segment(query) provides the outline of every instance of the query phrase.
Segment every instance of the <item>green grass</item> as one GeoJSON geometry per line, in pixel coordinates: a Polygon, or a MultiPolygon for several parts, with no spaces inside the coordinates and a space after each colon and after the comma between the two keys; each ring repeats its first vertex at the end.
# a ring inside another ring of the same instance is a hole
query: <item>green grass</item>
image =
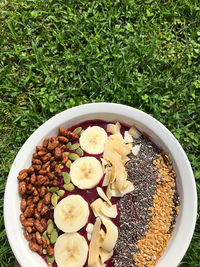
{"type": "MultiPolygon", "coordinates": [[[[0,204],[3,208],[3,195],[8,172],[17,153],[24,142],[41,124],[54,115],[64,110],[77,105],[93,102],[115,102],[129,105],[142,110],[152,115],[166,125],[179,140],[187,154],[195,174],[198,192],[200,197],[200,157],[199,153],[200,143],[200,70],[199,66],[200,50],[200,8],[199,1],[183,0],[176,1],[132,0],[100,0],[96,1],[76,0],[1,0],[0,5],[0,192],[1,196],[0,204]]],[[[200,219],[198,219],[194,237],[181,265],[195,267],[200,266],[200,219]]],[[[3,213],[1,208],[0,215],[0,267],[13,266],[14,257],[7,241],[3,220],[3,213]]]]}

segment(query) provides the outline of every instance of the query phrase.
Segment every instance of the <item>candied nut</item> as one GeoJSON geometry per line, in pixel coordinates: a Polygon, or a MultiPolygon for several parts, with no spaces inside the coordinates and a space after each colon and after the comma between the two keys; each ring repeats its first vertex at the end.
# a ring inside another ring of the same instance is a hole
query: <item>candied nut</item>
{"type": "Polygon", "coordinates": [[[44,229],[44,232],[46,230],[47,226],[46,220],[43,218],[41,219],[41,223],[44,229]]]}
{"type": "Polygon", "coordinates": [[[32,194],[35,196],[39,195],[38,194],[38,192],[36,188],[34,187],[32,187],[32,194]]]}
{"type": "Polygon", "coordinates": [[[33,202],[33,196],[29,196],[27,199],[27,206],[30,206],[33,202]]]}
{"type": "Polygon", "coordinates": [[[35,219],[40,220],[41,218],[41,217],[38,211],[36,210],[38,209],[35,209],[34,214],[35,219]]]}
{"type": "Polygon", "coordinates": [[[50,185],[55,187],[58,186],[59,182],[56,180],[54,180],[49,183],[50,185]]]}
{"type": "Polygon", "coordinates": [[[47,242],[44,236],[42,236],[42,242],[43,248],[47,248],[47,242]]]}
{"type": "Polygon", "coordinates": [[[30,175],[34,173],[34,169],[32,165],[31,167],[29,167],[27,171],[29,173],[27,174],[31,174],[30,175]]]}
{"type": "Polygon", "coordinates": [[[39,157],[42,157],[48,153],[45,151],[39,151],[38,154],[39,157]]]}
{"type": "Polygon", "coordinates": [[[50,162],[52,162],[56,159],[55,158],[53,155],[50,159],[50,162]]]}
{"type": "Polygon", "coordinates": [[[40,250],[40,246],[36,243],[32,241],[30,241],[29,244],[29,248],[34,251],[37,252],[40,250]]]}
{"type": "Polygon", "coordinates": [[[48,205],[50,203],[51,199],[51,194],[52,196],[51,192],[49,192],[45,195],[44,200],[44,204],[48,205]]]}
{"type": "Polygon", "coordinates": [[[33,237],[34,236],[30,233],[25,229],[24,231],[24,235],[27,240],[30,241],[31,241],[33,237]]]}
{"type": "Polygon", "coordinates": [[[44,186],[43,185],[40,189],[40,196],[42,199],[45,195],[46,191],[46,187],[44,186]]]}
{"type": "Polygon", "coordinates": [[[42,163],[40,159],[34,159],[33,158],[32,163],[37,165],[41,165],[42,163]]]}
{"type": "Polygon", "coordinates": [[[18,178],[18,180],[24,180],[28,176],[27,170],[25,169],[21,171],[20,171],[19,176],[17,177],[18,178]],[[22,171],[23,171],[23,172],[22,171]],[[22,173],[21,172],[22,172],[22,173]]]}
{"type": "Polygon", "coordinates": [[[37,230],[41,233],[43,233],[44,229],[44,228],[39,220],[35,220],[35,223],[34,224],[37,230]]]}
{"type": "Polygon", "coordinates": [[[55,167],[55,174],[59,176],[61,176],[62,172],[59,166],[57,164],[55,167]]]}
{"type": "Polygon", "coordinates": [[[37,173],[41,175],[46,175],[47,171],[47,170],[42,169],[37,173]]]}
{"type": "Polygon", "coordinates": [[[45,205],[44,204],[40,213],[42,216],[46,215],[48,211],[48,206],[45,205]]]}
{"type": "Polygon", "coordinates": [[[32,191],[32,186],[33,188],[32,184],[28,184],[27,186],[27,190],[30,191],[32,191]]]}
{"type": "Polygon", "coordinates": [[[47,175],[50,180],[53,180],[55,177],[53,173],[51,172],[47,172],[47,175]]]}
{"type": "Polygon", "coordinates": [[[45,151],[45,148],[42,146],[36,146],[36,150],[37,152],[40,151],[45,151]]]}
{"type": "Polygon", "coordinates": [[[37,205],[37,211],[40,213],[42,209],[43,203],[42,201],[39,201],[37,205]]]}
{"type": "Polygon", "coordinates": [[[30,180],[31,184],[35,184],[36,178],[36,176],[34,172],[31,176],[30,180]]]}
{"type": "Polygon", "coordinates": [[[67,134],[67,131],[64,127],[60,126],[59,128],[59,132],[61,136],[65,136],[66,138],[67,134]]]}
{"type": "Polygon", "coordinates": [[[52,156],[51,153],[47,153],[46,155],[41,158],[43,162],[45,162],[49,161],[49,160],[51,157],[52,156]]]}
{"type": "Polygon", "coordinates": [[[20,204],[21,211],[23,211],[24,212],[26,208],[27,202],[26,204],[26,200],[24,197],[21,201],[21,206],[20,204]]]}
{"type": "Polygon", "coordinates": [[[50,245],[47,246],[47,251],[48,255],[52,256],[53,254],[54,256],[54,250],[52,246],[50,245]]]}
{"type": "Polygon", "coordinates": [[[43,164],[42,169],[45,170],[46,170],[46,168],[50,165],[50,161],[47,161],[47,162],[43,164]]]}
{"type": "Polygon", "coordinates": [[[66,137],[62,136],[58,136],[58,140],[63,143],[67,143],[68,141],[68,139],[66,137]]]}
{"type": "Polygon", "coordinates": [[[26,187],[26,183],[23,181],[19,183],[19,191],[21,195],[24,195],[26,192],[27,188],[26,187]]]}
{"type": "Polygon", "coordinates": [[[47,149],[50,151],[54,150],[58,145],[59,143],[59,141],[55,140],[53,141],[48,143],[48,145],[47,149]]]}
{"type": "Polygon", "coordinates": [[[29,206],[28,206],[24,212],[24,216],[27,217],[32,217],[34,213],[34,209],[35,205],[33,204],[29,206]]]}
{"type": "Polygon", "coordinates": [[[42,245],[43,244],[42,240],[42,236],[41,235],[37,230],[36,235],[36,240],[39,245],[42,245]]]}
{"type": "Polygon", "coordinates": [[[48,186],[50,182],[49,180],[46,180],[43,185],[46,186],[48,186]]]}
{"type": "Polygon", "coordinates": [[[47,179],[45,176],[39,175],[37,177],[37,183],[38,185],[42,185],[47,179]]]}
{"type": "Polygon", "coordinates": [[[65,165],[66,161],[67,163],[68,157],[68,156],[63,153],[62,155],[62,159],[61,164],[65,165]]]}
{"type": "Polygon", "coordinates": [[[38,195],[36,196],[34,196],[33,199],[33,203],[35,203],[35,204],[39,202],[40,199],[38,195]]]}
{"type": "Polygon", "coordinates": [[[54,160],[51,164],[51,170],[54,170],[56,165],[57,165],[57,162],[55,161],[54,160]]]}
{"type": "Polygon", "coordinates": [[[49,138],[45,138],[43,142],[43,147],[47,148],[45,147],[47,147],[49,142],[49,138]]]}
{"type": "Polygon", "coordinates": [[[26,219],[24,215],[24,213],[23,213],[21,214],[20,215],[20,220],[22,224],[23,224],[23,223],[26,219]]]}
{"type": "Polygon", "coordinates": [[[27,169],[22,169],[19,173],[19,175],[22,175],[23,173],[27,173],[27,169]]]}
{"type": "Polygon", "coordinates": [[[78,134],[77,134],[73,132],[67,131],[66,135],[69,140],[75,140],[79,139],[79,138],[78,134]]]}
{"type": "Polygon", "coordinates": [[[60,146],[61,152],[65,152],[64,151],[66,148],[66,144],[65,146],[64,144],[60,146]]]}
{"type": "Polygon", "coordinates": [[[41,169],[41,165],[33,165],[33,167],[35,171],[39,171],[41,169]]]}
{"type": "Polygon", "coordinates": [[[33,232],[33,228],[31,226],[23,225],[26,226],[26,229],[28,233],[32,233],[33,232]]]}
{"type": "Polygon", "coordinates": [[[56,159],[60,159],[62,155],[61,149],[58,147],[56,147],[55,150],[54,155],[56,159]]]}
{"type": "Polygon", "coordinates": [[[39,158],[39,157],[38,153],[33,153],[33,158],[39,158]]]}

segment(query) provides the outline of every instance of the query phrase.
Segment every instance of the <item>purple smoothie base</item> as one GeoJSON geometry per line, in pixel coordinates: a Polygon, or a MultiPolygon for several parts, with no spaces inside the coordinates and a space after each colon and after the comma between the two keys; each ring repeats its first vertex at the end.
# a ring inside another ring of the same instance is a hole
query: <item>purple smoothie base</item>
{"type": "MultiPolygon", "coordinates": [[[[64,198],[70,195],[80,195],[88,202],[89,206],[90,213],[87,224],[80,230],[79,229],[78,233],[85,237],[86,240],[89,246],[89,242],[87,238],[87,233],[86,228],[88,223],[90,223],[94,224],[96,219],[91,208],[90,209],[90,204],[98,198],[100,197],[97,192],[96,187],[99,187],[98,186],[103,188],[104,192],[106,192],[106,187],[102,187],[104,176],[103,176],[100,181],[98,185],[91,189],[83,190],[76,187],[73,191],[69,192],[70,191],[66,191],[62,198],[61,196],[59,200],[60,201],[64,198]]],[[[74,126],[67,129],[67,130],[72,131],[76,128],[81,126],[84,130],[90,126],[97,126],[102,127],[107,133],[109,137],[110,133],[107,132],[107,124],[112,123],[116,123],[114,122],[107,122],[99,120],[94,120],[96,121],[87,121],[74,126]]],[[[120,225],[119,218],[120,218],[119,209],[118,207],[118,214],[116,218],[112,219],[112,221],[119,229],[120,225]]],[[[101,158],[103,157],[103,153],[96,155],[92,155],[85,152],[84,153],[83,157],[86,156],[92,156],[99,160],[101,162],[101,158]]],[[[114,266],[112,260],[115,254],[115,251],[113,255],[110,259],[105,262],[106,266],[106,267],[110,267],[114,266]]],[[[122,136],[124,136],[124,132],[128,130],[130,127],[120,123],[121,125],[121,132],[122,136]]],[[[50,210],[45,217],[46,221],[51,218],[54,222],[53,214],[53,210],[50,210]]],[[[58,177],[58,179],[59,184],[58,185],[59,189],[63,189],[63,184],[64,184],[62,176],[58,177]]],[[[114,197],[110,200],[112,204],[117,204],[117,208],[118,206],[117,202],[118,203],[121,198],[117,197],[114,197]]],[[[139,217],[136,212],[134,205],[133,205],[132,210],[130,211],[134,213],[134,217],[137,221],[139,217]]],[[[62,172],[70,172],[70,169],[66,167],[62,167],[62,172]]],[[[46,257],[47,256],[43,255],[41,257],[46,261],[46,257]]],[[[57,263],[56,265],[55,261],[52,267],[57,267],[57,263]]],[[[82,267],[87,267],[87,259],[86,262],[84,266],[82,267]]],[[[59,235],[60,235],[64,232],[60,231],[59,230],[59,235]]],[[[64,151],[66,151],[73,152],[67,149],[64,151]]],[[[72,143],[76,143],[76,140],[75,142],[72,143]]]]}

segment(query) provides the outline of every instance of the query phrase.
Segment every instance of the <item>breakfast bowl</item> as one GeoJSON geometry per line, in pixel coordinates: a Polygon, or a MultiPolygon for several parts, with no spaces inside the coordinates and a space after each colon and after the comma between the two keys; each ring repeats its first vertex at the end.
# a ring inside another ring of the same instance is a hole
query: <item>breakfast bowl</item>
{"type": "MultiPolygon", "coordinates": [[[[73,134],[75,128],[75,134],[80,125],[86,125],[89,129],[93,121],[96,127],[94,131],[99,130],[99,125],[107,125],[115,131],[118,126],[124,128],[129,138],[136,140],[136,146],[131,148],[136,157],[142,144],[137,143],[137,134],[144,136],[148,142],[155,144],[156,148],[161,153],[165,153],[164,159],[169,159],[171,171],[173,169],[175,176],[173,189],[176,194],[176,210],[172,225],[174,229],[170,231],[170,237],[165,246],[166,249],[157,258],[153,265],[160,267],[174,267],[178,265],[186,252],[191,241],[195,227],[197,212],[197,195],[195,182],[192,170],[187,157],[182,147],[170,131],[161,123],[149,115],[137,109],[125,105],[110,103],[96,103],[78,106],[62,112],[56,115],[47,121],[42,125],[29,137],[20,150],[15,159],[10,170],[6,186],[4,201],[4,219],[6,231],[10,245],[15,256],[19,263],[23,267],[43,267],[47,266],[44,255],[40,255],[29,248],[28,243],[24,235],[24,228],[21,224],[22,220],[20,216],[22,207],[21,201],[22,197],[19,191],[19,173],[23,174],[32,164],[33,156],[36,150],[36,146],[41,147],[45,139],[57,136],[59,127],[61,127],[61,132],[71,129],[73,134]],[[130,129],[135,129],[135,139],[129,136],[130,129]]],[[[80,186],[73,172],[77,164],[79,157],[73,159],[75,153],[71,153],[71,157],[74,161],[71,166],[70,174],[73,178],[74,185],[79,187],[78,192],[84,189],[84,184],[80,186]]],[[[98,149],[92,152],[84,148],[86,138],[83,137],[84,130],[81,136],[82,140],[82,147],[86,152],[87,160],[91,160],[90,154],[96,155],[102,152],[98,149]]],[[[66,231],[59,223],[60,219],[56,219],[54,223],[60,230],[66,234],[71,235],[76,229],[66,231]]],[[[59,214],[59,203],[66,199],[63,196],[64,192],[59,188],[62,196],[59,202],[55,204],[55,208],[54,213],[59,214]]],[[[98,181],[87,188],[98,187],[98,181]]],[[[126,266],[120,260],[120,253],[118,257],[120,264],[116,266],[126,266]]],[[[81,261],[80,266],[87,266],[85,261],[81,261]]],[[[87,241],[88,245],[93,237],[89,236],[87,241]]],[[[109,165],[108,160],[104,159],[103,163],[109,165]]],[[[50,196],[57,196],[54,192],[50,192],[50,196]]],[[[69,145],[74,145],[73,138],[69,145]]],[[[86,224],[89,214],[84,219],[86,224]]],[[[68,158],[70,152],[65,152],[68,158]]],[[[84,256],[87,259],[87,249],[84,256]]],[[[54,207],[52,203],[51,208],[51,213],[54,207]]],[[[101,266],[115,266],[107,264],[101,266]]],[[[105,216],[100,219],[104,222],[105,216]]],[[[135,219],[137,222],[137,214],[135,214],[135,219]]],[[[45,252],[39,254],[47,254],[45,247],[45,252]]],[[[71,191],[66,185],[66,190],[71,191]]],[[[60,133],[61,136],[67,136],[64,134],[60,133]]],[[[156,181],[159,183],[160,176],[156,181]]],[[[117,194],[115,199],[120,198],[117,194]]],[[[131,190],[134,192],[134,185],[131,190]]],[[[70,192],[69,197],[73,197],[70,192]]],[[[79,239],[81,235],[75,237],[79,239]]],[[[60,140],[64,139],[60,136],[60,140]]],[[[154,197],[151,201],[155,201],[154,197]]],[[[146,222],[150,223],[150,219],[146,222]]],[[[137,241],[133,239],[133,243],[137,241]]],[[[104,194],[97,192],[100,195],[104,194]]],[[[154,194],[156,189],[154,187],[154,194]]],[[[100,132],[100,136],[103,138],[100,132]]],[[[40,151],[40,148],[36,151],[40,151]]]]}

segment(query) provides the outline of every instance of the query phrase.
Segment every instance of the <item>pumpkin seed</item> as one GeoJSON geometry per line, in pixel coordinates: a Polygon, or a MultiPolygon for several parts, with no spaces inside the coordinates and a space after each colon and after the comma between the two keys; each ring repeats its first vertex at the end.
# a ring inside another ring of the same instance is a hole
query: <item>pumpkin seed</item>
{"type": "Polygon", "coordinates": [[[70,149],[70,148],[72,144],[71,142],[68,142],[66,146],[66,148],[70,149]]]}
{"type": "Polygon", "coordinates": [[[54,228],[51,234],[50,238],[51,244],[54,244],[56,241],[58,237],[58,233],[55,228],[54,228]]]}
{"type": "Polygon", "coordinates": [[[76,128],[75,128],[73,132],[77,134],[78,134],[82,131],[82,127],[78,127],[76,128]]]}
{"type": "Polygon", "coordinates": [[[53,223],[52,219],[48,219],[47,224],[47,226],[52,223],[53,223]]]}
{"type": "Polygon", "coordinates": [[[71,179],[71,178],[68,172],[64,172],[63,175],[63,179],[65,184],[69,184],[71,179]]]}
{"type": "Polygon", "coordinates": [[[76,149],[77,154],[81,156],[85,155],[84,154],[83,150],[79,147],[80,148],[76,149]]]}
{"type": "Polygon", "coordinates": [[[50,223],[47,228],[47,234],[51,234],[54,228],[54,227],[53,223],[50,223]]]}
{"type": "Polygon", "coordinates": [[[59,187],[52,187],[49,189],[50,190],[48,191],[53,193],[59,190],[59,187]]]}
{"type": "Polygon", "coordinates": [[[64,166],[65,165],[59,164],[59,167],[62,169],[64,166]]]}
{"type": "Polygon", "coordinates": [[[58,196],[54,193],[53,194],[51,197],[51,202],[54,207],[57,205],[58,200],[58,196]]]}
{"type": "Polygon", "coordinates": [[[64,153],[67,157],[69,154],[69,152],[64,152],[64,153]]]}
{"type": "Polygon", "coordinates": [[[52,204],[50,207],[51,210],[55,208],[52,204]]]}
{"type": "Polygon", "coordinates": [[[54,255],[52,256],[47,255],[46,258],[46,262],[47,260],[48,265],[52,265],[54,262],[54,258],[55,260],[54,255]]]}
{"type": "Polygon", "coordinates": [[[65,191],[64,190],[60,190],[57,192],[58,196],[62,197],[64,195],[65,191]]]}
{"type": "Polygon", "coordinates": [[[45,249],[43,249],[43,254],[47,255],[45,254],[47,254],[47,250],[45,249]]]}
{"type": "Polygon", "coordinates": [[[66,191],[73,191],[75,188],[73,184],[71,183],[67,184],[64,184],[63,187],[66,191]]]}
{"type": "Polygon", "coordinates": [[[75,150],[80,146],[79,143],[74,143],[76,144],[71,145],[70,150],[75,150]]]}
{"type": "Polygon", "coordinates": [[[50,243],[50,241],[47,235],[47,231],[46,230],[43,234],[43,235],[45,238],[47,242],[47,245],[51,244],[50,243]]]}
{"type": "Polygon", "coordinates": [[[70,167],[72,163],[72,162],[73,161],[69,160],[67,161],[65,166],[68,168],[70,168],[70,167]]]}
{"type": "Polygon", "coordinates": [[[79,155],[78,155],[75,153],[71,153],[68,155],[69,159],[70,159],[74,161],[79,158],[80,158],[79,155]]]}

